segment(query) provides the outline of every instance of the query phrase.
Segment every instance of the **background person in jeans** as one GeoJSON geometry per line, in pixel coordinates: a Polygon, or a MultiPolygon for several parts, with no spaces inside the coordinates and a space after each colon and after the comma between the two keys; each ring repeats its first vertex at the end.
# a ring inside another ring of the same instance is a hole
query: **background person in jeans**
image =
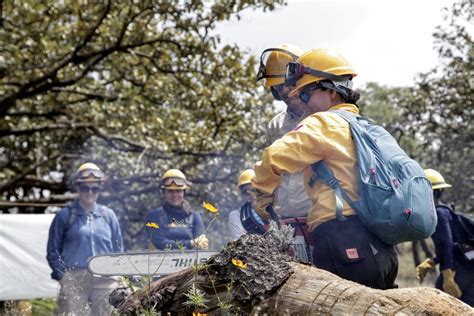
{"type": "Polygon", "coordinates": [[[123,252],[123,241],[119,223],[113,211],[105,206],[96,203],[106,177],[96,164],[86,163],[79,167],[74,178],[75,185],[80,197],[70,205],[60,210],[55,217],[50,227],[47,248],[47,260],[53,271],[51,277],[60,282],[60,289],[57,313],[69,315],[106,315],[111,313],[112,307],[108,302],[109,293],[117,286],[116,278],[95,276],[89,273],[87,269],[87,261],[89,257],[102,254],[123,252]]]}

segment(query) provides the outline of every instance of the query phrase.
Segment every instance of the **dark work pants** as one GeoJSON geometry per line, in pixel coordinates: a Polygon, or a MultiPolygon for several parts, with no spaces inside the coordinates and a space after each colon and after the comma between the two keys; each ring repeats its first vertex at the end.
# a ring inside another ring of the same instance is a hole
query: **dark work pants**
{"type": "Polygon", "coordinates": [[[316,267],[326,270],[335,274],[342,278],[353,281],[372,288],[381,289],[388,289],[396,287],[394,284],[398,271],[398,257],[394,246],[387,245],[364,227],[357,216],[348,216],[346,220],[340,221],[336,219],[328,221],[318,226],[313,233],[314,242],[313,263],[316,267]]]}

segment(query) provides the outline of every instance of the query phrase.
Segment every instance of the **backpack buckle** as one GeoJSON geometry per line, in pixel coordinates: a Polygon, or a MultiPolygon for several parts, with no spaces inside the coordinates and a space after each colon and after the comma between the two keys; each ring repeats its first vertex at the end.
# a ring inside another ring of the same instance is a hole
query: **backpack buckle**
{"type": "Polygon", "coordinates": [[[394,178],[392,181],[396,189],[397,187],[398,189],[398,187],[400,184],[400,182],[396,179],[394,178]]]}

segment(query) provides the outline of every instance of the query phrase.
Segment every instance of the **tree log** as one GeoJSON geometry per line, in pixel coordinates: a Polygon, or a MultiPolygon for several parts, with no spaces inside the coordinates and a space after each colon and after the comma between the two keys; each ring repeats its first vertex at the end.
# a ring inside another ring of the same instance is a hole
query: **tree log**
{"type": "Polygon", "coordinates": [[[450,314],[459,315],[474,314],[474,309],[453,297],[437,289],[424,287],[386,290],[375,290],[343,279],[331,273],[306,264],[292,261],[285,251],[285,238],[268,232],[265,236],[253,235],[245,235],[235,242],[230,242],[227,247],[208,261],[204,266],[186,269],[153,282],[148,289],[139,290],[133,293],[124,288],[116,289],[110,298],[111,304],[117,307],[120,314],[139,314],[145,310],[154,310],[172,314],[183,314],[197,312],[213,315],[233,313],[244,314],[266,314],[273,315],[304,314],[310,315],[331,314],[378,315],[382,314],[403,315],[443,315],[450,314]],[[193,305],[191,297],[200,297],[195,293],[202,294],[201,301],[195,300],[193,305]]]}

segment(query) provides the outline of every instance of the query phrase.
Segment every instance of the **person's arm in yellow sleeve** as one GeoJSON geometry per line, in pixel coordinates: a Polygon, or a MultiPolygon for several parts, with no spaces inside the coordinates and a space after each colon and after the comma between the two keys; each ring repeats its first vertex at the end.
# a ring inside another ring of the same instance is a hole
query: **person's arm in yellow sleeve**
{"type": "MultiPolygon", "coordinates": [[[[283,173],[294,173],[303,170],[315,162],[324,159],[324,151],[331,139],[324,135],[328,135],[326,123],[316,114],[305,119],[295,130],[291,131],[265,149],[262,155],[262,160],[254,165],[254,169],[256,174],[252,181],[252,186],[262,193],[272,194],[275,189],[281,182],[283,173]]],[[[263,218],[268,218],[268,214],[262,209],[257,211],[263,218]]]]}

